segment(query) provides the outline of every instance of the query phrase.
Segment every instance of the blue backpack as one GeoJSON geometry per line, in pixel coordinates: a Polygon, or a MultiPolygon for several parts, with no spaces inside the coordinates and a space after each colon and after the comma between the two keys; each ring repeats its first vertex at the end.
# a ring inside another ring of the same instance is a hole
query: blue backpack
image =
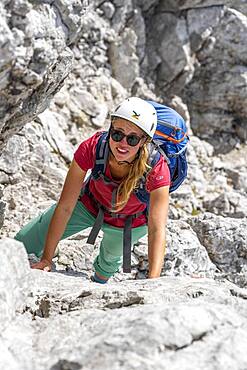
{"type": "Polygon", "coordinates": [[[187,165],[186,154],[187,144],[189,140],[186,125],[184,120],[176,111],[171,108],[153,101],[147,101],[153,105],[157,113],[158,122],[155,134],[153,138],[153,141],[159,151],[166,159],[169,167],[171,179],[170,193],[176,190],[180,186],[187,176],[187,165]]]}
{"type": "MultiPolygon", "coordinates": [[[[176,111],[171,108],[153,101],[147,101],[153,105],[157,113],[157,120],[158,118],[157,126],[150,149],[149,164],[153,169],[162,154],[165,158],[169,167],[171,181],[169,191],[170,193],[176,190],[180,186],[187,176],[187,169],[188,167],[186,157],[187,144],[189,140],[186,125],[184,120],[176,111]]],[[[147,205],[147,212],[149,207],[149,200],[150,196],[145,187],[146,178],[145,174],[140,181],[138,189],[136,189],[135,193],[139,200],[147,205]]]]}

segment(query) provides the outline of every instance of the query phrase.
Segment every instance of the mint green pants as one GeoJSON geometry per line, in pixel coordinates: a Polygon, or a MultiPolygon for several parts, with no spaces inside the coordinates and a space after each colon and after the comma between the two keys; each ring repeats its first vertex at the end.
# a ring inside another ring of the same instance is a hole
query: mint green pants
{"type": "MultiPolygon", "coordinates": [[[[103,238],[100,245],[99,253],[94,262],[94,270],[105,277],[111,277],[116,272],[122,264],[123,246],[123,229],[112,226],[104,223],[102,227],[103,234],[103,238]]],[[[21,241],[29,254],[33,253],[38,257],[42,257],[43,250],[50,221],[55,209],[56,203],[40,215],[32,220],[26,225],[16,234],[15,239],[21,241]]],[[[95,218],[85,207],[82,203],[78,201],[65,229],[62,239],[64,239],[89,227],[93,226],[95,218]]],[[[132,244],[136,243],[140,238],[147,234],[147,226],[145,225],[136,228],[132,228],[132,244]]]]}

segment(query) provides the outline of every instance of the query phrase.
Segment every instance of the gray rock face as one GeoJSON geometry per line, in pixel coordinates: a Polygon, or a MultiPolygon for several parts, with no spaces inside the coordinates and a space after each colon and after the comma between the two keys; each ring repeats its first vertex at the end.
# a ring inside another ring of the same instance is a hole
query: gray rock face
{"type": "MultiPolygon", "coordinates": [[[[61,86],[62,82],[71,68],[71,48],[75,57],[74,69],[75,77],[80,75],[80,81],[76,78],[76,85],[80,93],[91,94],[90,105],[93,101],[94,110],[85,114],[88,98],[70,108],[76,122],[98,126],[103,126],[108,108],[112,106],[112,96],[104,94],[101,87],[94,91],[100,76],[104,75],[108,77],[112,74],[129,92],[134,87],[140,73],[148,82],[163,99],[177,92],[183,94],[189,106],[194,131],[202,137],[213,139],[219,122],[225,121],[221,139],[212,142],[222,152],[224,141],[232,139],[229,148],[235,146],[237,142],[246,140],[246,131],[244,127],[246,90],[238,87],[246,85],[245,68],[245,49],[246,17],[237,11],[226,8],[222,2],[212,1],[136,2],[129,1],[124,3],[108,2],[93,4],[83,18],[86,2],[47,1],[30,3],[26,0],[20,7],[18,2],[2,4],[3,24],[7,30],[4,34],[9,35],[11,42],[3,41],[6,67],[11,59],[17,60],[13,69],[3,69],[2,89],[6,91],[1,99],[10,100],[9,104],[2,104],[4,122],[10,120],[9,124],[2,128],[2,140],[5,141],[24,124],[47,106],[51,97],[61,86]],[[7,12],[12,15],[14,27],[10,27],[6,20],[7,12]],[[13,77],[18,74],[19,88],[13,77]],[[25,36],[24,48],[19,48],[25,36]],[[26,55],[24,59],[19,55],[20,51],[26,55]],[[15,95],[10,92],[9,81],[15,95]],[[20,13],[19,18],[15,16],[15,12],[20,13]],[[21,123],[14,129],[17,121],[21,123]],[[214,78],[208,78],[213,72],[214,78]],[[110,102],[105,106],[104,101],[110,102]],[[70,49],[65,45],[72,45],[70,49]],[[200,105],[204,101],[204,108],[200,105]]],[[[241,10],[242,1],[235,2],[229,1],[224,4],[241,10]]],[[[74,76],[71,74],[69,86],[75,85],[74,76]]],[[[73,86],[71,91],[77,101],[73,86]]],[[[112,88],[107,80],[108,90],[112,88]]]]}
{"type": "Polygon", "coordinates": [[[121,84],[121,85],[127,89],[130,89],[135,79],[139,74],[139,66],[138,59],[136,53],[136,48],[137,38],[135,33],[130,29],[125,29],[121,35],[120,39],[111,44],[109,51],[110,62],[112,66],[113,75],[121,84]]]}
{"type": "Polygon", "coordinates": [[[190,223],[196,232],[201,243],[206,249],[210,258],[220,271],[226,274],[230,280],[241,286],[246,286],[247,256],[247,238],[246,219],[239,220],[217,216],[213,214],[206,214],[190,220],[190,223]]]}
{"type": "Polygon", "coordinates": [[[148,19],[149,23],[147,35],[147,51],[143,63],[143,67],[147,75],[147,79],[155,80],[159,94],[171,95],[175,93],[182,96],[188,105],[191,116],[191,125],[195,134],[208,139],[220,153],[233,148],[240,142],[246,142],[246,130],[245,126],[246,108],[246,55],[245,51],[246,42],[245,38],[247,23],[245,15],[233,9],[226,8],[222,2],[210,1],[206,2],[192,1],[185,2],[176,1],[174,2],[161,2],[148,19]],[[216,134],[222,132],[219,139],[216,134]],[[184,11],[179,13],[179,9],[184,11]]]}
{"type": "Polygon", "coordinates": [[[3,225],[4,221],[4,217],[6,205],[6,203],[1,200],[1,199],[3,195],[3,191],[1,186],[0,189],[0,230],[3,225]]]}
{"type": "MultiPolygon", "coordinates": [[[[241,319],[237,321],[237,315],[221,305],[215,305],[208,304],[206,307],[199,303],[195,305],[179,303],[175,308],[173,302],[164,307],[160,305],[137,307],[132,308],[132,315],[128,316],[129,308],[122,308],[120,312],[95,312],[81,314],[75,313],[71,315],[63,326],[61,326],[62,319],[58,317],[54,320],[54,325],[60,328],[60,334],[62,338],[57,349],[57,353],[53,358],[54,369],[62,363],[61,357],[58,352],[63,350],[63,360],[69,358],[72,364],[77,364],[78,368],[85,366],[89,369],[102,369],[102,365],[106,369],[134,369],[138,368],[151,369],[154,365],[158,369],[178,369],[182,367],[186,369],[194,369],[201,365],[205,369],[214,369],[216,364],[209,361],[210,353],[217,353],[216,363],[219,369],[223,367],[226,361],[237,369],[243,368],[247,363],[244,347],[247,342],[246,334],[244,330],[245,326],[241,328],[241,319]],[[74,353],[69,356],[71,346],[65,338],[76,319],[78,325],[73,329],[79,341],[73,342],[74,353]],[[99,322],[96,336],[93,330],[95,321],[99,322]],[[228,316],[227,328],[220,330],[220,326],[225,326],[225,321],[228,316]],[[92,345],[88,347],[85,343],[85,338],[89,339],[92,345]],[[241,344],[236,354],[236,345],[240,340],[241,344]],[[195,357],[195,352],[200,353],[200,356],[195,357]],[[83,324],[84,331],[80,330],[83,324]],[[91,314],[95,315],[92,320],[91,314]]],[[[47,326],[41,336],[41,341],[51,337],[53,326],[47,326]]],[[[44,356],[40,358],[39,368],[43,368],[46,362],[44,356]]],[[[48,346],[51,352],[55,342],[50,342],[48,346]]]]}
{"type": "Polygon", "coordinates": [[[234,10],[230,9],[224,11],[224,15],[219,22],[211,36],[206,39],[204,45],[197,54],[199,64],[195,71],[194,77],[186,89],[187,102],[190,101],[191,123],[195,133],[199,134],[202,137],[210,137],[211,141],[219,152],[226,151],[225,140],[228,144],[228,151],[235,145],[237,141],[246,141],[247,137],[247,133],[245,125],[247,93],[246,88],[247,75],[246,72],[246,54],[243,50],[243,44],[245,44],[245,39],[242,35],[246,34],[247,24],[247,17],[234,10]],[[222,131],[221,140],[217,139],[215,135],[222,131]],[[214,123],[221,120],[221,127],[216,127],[214,123]],[[208,71],[214,71],[213,75],[208,71]],[[204,106],[200,105],[202,101],[204,106]]]}
{"type": "MultiPolygon", "coordinates": [[[[198,276],[211,278],[215,276],[216,267],[210,260],[208,255],[205,249],[199,241],[197,236],[186,222],[177,220],[175,221],[168,221],[167,230],[167,243],[166,254],[164,263],[164,267],[162,271],[162,276],[198,276]]],[[[142,276],[144,272],[146,273],[148,266],[148,256],[147,237],[143,237],[134,248],[134,254],[135,258],[138,258],[138,265],[137,265],[139,272],[137,276],[142,276]]]]}
{"type": "Polygon", "coordinates": [[[10,239],[0,240],[1,271],[0,286],[0,306],[1,328],[3,332],[15,317],[16,312],[22,312],[26,304],[27,297],[30,290],[30,270],[25,249],[23,247],[22,243],[10,239]]]}
{"type": "Polygon", "coordinates": [[[0,110],[1,123],[0,128],[1,135],[0,144],[1,150],[5,141],[23,127],[24,123],[29,122],[39,113],[46,109],[52,97],[60,88],[72,67],[73,54],[67,45],[73,41],[80,31],[81,19],[83,12],[83,2],[73,1],[53,1],[35,2],[14,0],[16,1],[1,3],[0,8],[1,32],[0,45],[1,49],[0,110]]]}
{"type": "MultiPolygon", "coordinates": [[[[222,0],[181,0],[173,1],[169,0],[165,2],[161,2],[159,9],[163,11],[176,11],[181,10],[179,9],[185,10],[193,8],[197,9],[198,8],[207,8],[219,6],[223,4],[222,0]]],[[[225,2],[224,3],[224,4],[230,7],[238,9],[240,9],[242,5],[244,9],[244,1],[242,0],[232,1],[234,0],[230,0],[225,2]]]]}
{"type": "Polygon", "coordinates": [[[5,226],[8,230],[5,236],[13,236],[19,227],[18,225],[25,223],[31,217],[36,215],[57,200],[65,177],[67,169],[66,164],[73,158],[73,149],[65,137],[62,126],[63,120],[63,116],[50,115],[47,110],[37,121],[26,125],[20,134],[13,135],[4,149],[0,158],[0,182],[5,185],[3,201],[7,202],[8,206],[5,219],[5,226]],[[57,155],[53,156],[54,151],[57,155]]]}
{"type": "MultiPolygon", "coordinates": [[[[0,365],[12,370],[37,369],[80,369],[84,367],[88,369],[132,369],[141,368],[149,370],[154,366],[159,369],[196,369],[200,367],[209,370],[225,368],[226,363],[232,368],[241,370],[247,366],[247,360],[245,348],[247,343],[246,330],[247,323],[246,306],[247,291],[227,282],[217,282],[210,279],[199,279],[164,277],[160,279],[119,282],[110,282],[105,286],[101,286],[84,278],[68,276],[61,273],[48,273],[36,270],[29,270],[27,266],[27,258],[19,242],[5,241],[1,243],[1,258],[13,247],[17,268],[25,266],[21,270],[30,275],[28,280],[18,279],[17,288],[30,293],[25,299],[16,292],[15,308],[25,305],[23,313],[15,312],[15,320],[1,329],[1,352],[0,365]],[[211,361],[213,355],[215,360],[211,361]]],[[[10,258],[4,258],[4,268],[9,278],[13,275],[10,258]]],[[[2,303],[6,305],[10,292],[4,296],[2,303]]],[[[0,277],[1,287],[4,281],[1,273],[0,277]]]]}
{"type": "Polygon", "coordinates": [[[246,197],[242,195],[235,192],[230,192],[228,193],[219,195],[218,197],[209,202],[205,202],[205,206],[210,212],[224,216],[228,216],[236,218],[240,218],[247,217],[247,201],[246,197]]]}

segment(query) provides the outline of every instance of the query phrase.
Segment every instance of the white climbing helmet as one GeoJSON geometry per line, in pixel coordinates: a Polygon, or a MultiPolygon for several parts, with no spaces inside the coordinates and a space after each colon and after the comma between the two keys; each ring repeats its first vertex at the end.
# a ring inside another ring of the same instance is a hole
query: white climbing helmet
{"type": "Polygon", "coordinates": [[[115,110],[111,115],[111,118],[117,117],[125,119],[133,123],[144,131],[148,136],[152,138],[155,132],[157,124],[157,114],[155,108],[151,104],[144,100],[140,98],[136,97],[131,97],[124,100],[115,110]]]}

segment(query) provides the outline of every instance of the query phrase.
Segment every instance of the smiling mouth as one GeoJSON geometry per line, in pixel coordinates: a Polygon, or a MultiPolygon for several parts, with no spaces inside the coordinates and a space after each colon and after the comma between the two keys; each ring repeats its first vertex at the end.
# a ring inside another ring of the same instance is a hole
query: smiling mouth
{"type": "Polygon", "coordinates": [[[120,149],[121,148],[117,148],[115,149],[119,152],[117,153],[123,154],[127,154],[128,152],[128,150],[120,149]]]}

